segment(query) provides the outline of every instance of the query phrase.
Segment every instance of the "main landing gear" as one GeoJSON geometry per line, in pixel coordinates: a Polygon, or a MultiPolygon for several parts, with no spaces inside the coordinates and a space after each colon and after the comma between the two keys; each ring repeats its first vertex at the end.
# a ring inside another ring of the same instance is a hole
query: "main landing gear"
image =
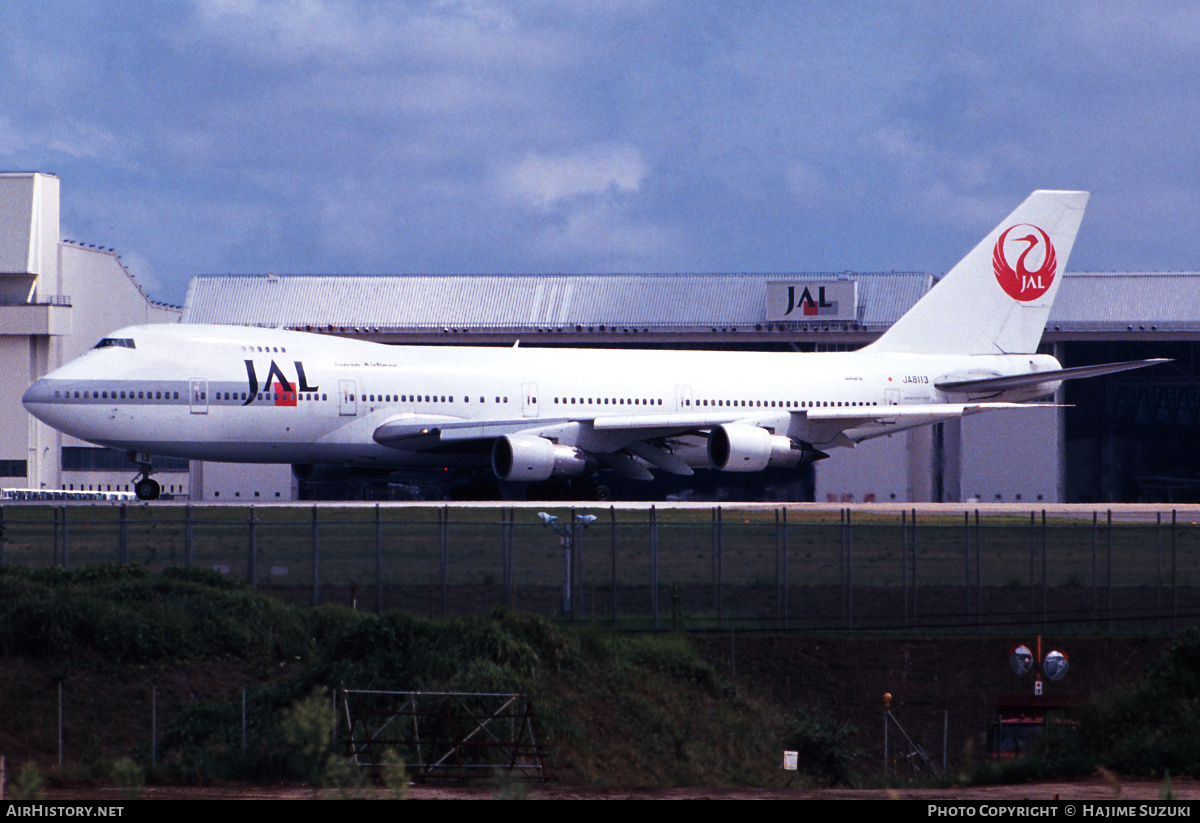
{"type": "Polygon", "coordinates": [[[159,498],[161,491],[161,485],[150,477],[153,471],[153,467],[146,455],[130,453],[131,461],[138,463],[140,479],[136,480],[134,487],[135,494],[139,500],[155,500],[159,498]]]}
{"type": "Polygon", "coordinates": [[[147,476],[135,483],[135,492],[139,500],[154,500],[159,497],[161,490],[160,484],[147,476]]]}

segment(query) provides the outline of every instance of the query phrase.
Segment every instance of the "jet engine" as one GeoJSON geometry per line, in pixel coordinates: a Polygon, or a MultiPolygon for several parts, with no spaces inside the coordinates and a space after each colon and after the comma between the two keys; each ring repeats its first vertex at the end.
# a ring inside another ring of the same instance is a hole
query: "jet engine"
{"type": "Polygon", "coordinates": [[[716,468],[723,471],[749,472],[762,470],[767,467],[794,467],[804,465],[828,456],[807,442],[780,435],[774,435],[760,427],[741,424],[724,424],[714,428],[709,435],[707,449],[709,459],[716,468]]]}
{"type": "Polygon", "coordinates": [[[523,482],[538,482],[546,480],[553,476],[564,477],[575,477],[595,471],[597,467],[596,461],[580,449],[571,446],[557,445],[542,437],[527,435],[505,435],[494,440],[491,457],[493,472],[501,480],[523,482]]]}

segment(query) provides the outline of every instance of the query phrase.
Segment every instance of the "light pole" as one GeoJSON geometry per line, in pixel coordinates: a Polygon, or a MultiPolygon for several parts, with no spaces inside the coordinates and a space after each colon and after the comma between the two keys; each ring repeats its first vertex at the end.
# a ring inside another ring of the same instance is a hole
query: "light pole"
{"type": "Polygon", "coordinates": [[[573,549],[578,531],[594,522],[598,517],[587,514],[574,514],[571,522],[567,524],[558,524],[559,518],[546,512],[539,512],[538,517],[544,525],[557,533],[560,537],[560,543],[564,552],[563,587],[562,602],[562,614],[572,615],[572,591],[573,587],[572,572],[572,561],[573,549]]]}

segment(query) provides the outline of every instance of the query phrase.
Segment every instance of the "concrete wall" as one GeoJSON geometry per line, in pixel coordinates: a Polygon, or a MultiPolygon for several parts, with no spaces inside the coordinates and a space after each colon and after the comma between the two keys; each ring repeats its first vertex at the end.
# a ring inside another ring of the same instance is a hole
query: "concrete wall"
{"type": "Polygon", "coordinates": [[[980,502],[1017,502],[1034,504],[1062,501],[1064,493],[1061,454],[1063,447],[1060,431],[1060,408],[1032,408],[1018,410],[990,412],[963,419],[963,464],[961,490],[964,499],[976,498],[980,502]]]}
{"type": "Polygon", "coordinates": [[[909,439],[906,432],[865,442],[853,449],[837,448],[829,451],[831,458],[815,463],[815,501],[820,502],[892,502],[909,500],[909,439]]]}
{"type": "Polygon", "coordinates": [[[289,465],[224,463],[193,461],[190,481],[192,499],[207,501],[269,502],[296,500],[296,482],[289,465]]]}

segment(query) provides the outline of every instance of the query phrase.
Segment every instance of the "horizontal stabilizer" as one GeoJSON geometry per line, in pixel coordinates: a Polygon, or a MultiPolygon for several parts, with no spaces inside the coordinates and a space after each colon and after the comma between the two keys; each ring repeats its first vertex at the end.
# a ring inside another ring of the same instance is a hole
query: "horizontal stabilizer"
{"type": "Polygon", "coordinates": [[[1146,367],[1171,361],[1167,358],[1150,359],[1053,370],[1047,371],[970,380],[943,382],[934,383],[936,389],[948,392],[970,392],[1001,391],[1025,387],[1042,383],[1093,377],[1146,367]]]}
{"type": "Polygon", "coordinates": [[[998,402],[974,402],[968,403],[912,404],[901,405],[851,408],[818,408],[793,410],[791,414],[803,416],[812,421],[836,420],[851,423],[855,421],[889,423],[928,418],[928,422],[954,418],[983,411],[1005,409],[1026,409],[1052,406],[1054,404],[998,402]]]}

